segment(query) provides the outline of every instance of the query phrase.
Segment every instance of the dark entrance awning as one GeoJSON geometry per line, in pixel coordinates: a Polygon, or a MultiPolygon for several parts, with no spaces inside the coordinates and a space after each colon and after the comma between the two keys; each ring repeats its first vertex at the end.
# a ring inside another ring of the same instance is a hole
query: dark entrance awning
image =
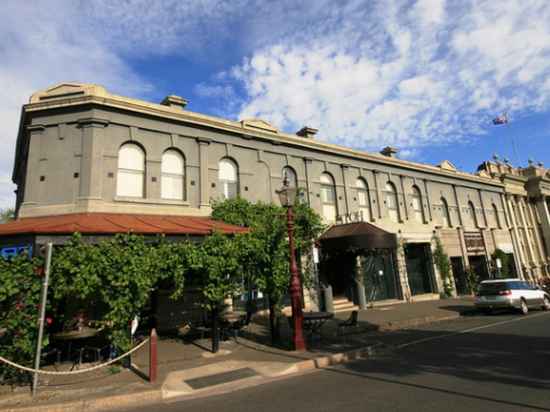
{"type": "Polygon", "coordinates": [[[367,222],[359,222],[355,223],[343,224],[333,226],[324,233],[319,239],[321,243],[321,248],[325,251],[343,251],[355,249],[394,249],[397,244],[397,240],[396,235],[381,229],[367,222]]]}

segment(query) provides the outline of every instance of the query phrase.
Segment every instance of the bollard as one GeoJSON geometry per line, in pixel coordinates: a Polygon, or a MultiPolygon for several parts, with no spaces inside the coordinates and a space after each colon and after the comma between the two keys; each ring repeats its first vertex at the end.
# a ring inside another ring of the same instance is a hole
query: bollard
{"type": "Polygon", "coordinates": [[[151,332],[150,339],[150,354],[149,375],[149,379],[150,383],[154,384],[156,382],[157,376],[158,361],[157,354],[157,334],[155,329],[153,328],[151,332]]]}

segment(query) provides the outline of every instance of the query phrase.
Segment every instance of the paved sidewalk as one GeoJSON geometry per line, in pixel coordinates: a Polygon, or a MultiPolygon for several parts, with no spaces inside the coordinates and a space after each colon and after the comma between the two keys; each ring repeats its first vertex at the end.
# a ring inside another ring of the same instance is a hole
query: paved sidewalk
{"type": "Polygon", "coordinates": [[[14,392],[0,392],[0,410],[39,411],[99,410],[148,403],[179,396],[203,396],[257,384],[263,380],[310,369],[318,368],[368,355],[373,349],[382,345],[392,330],[409,328],[436,321],[453,319],[472,310],[471,299],[465,298],[398,304],[373,308],[359,313],[359,327],[345,332],[345,336],[336,336],[338,322],[350,315],[343,312],[323,326],[321,338],[308,337],[308,351],[300,353],[289,350],[290,330],[286,321],[280,323],[282,345],[278,347],[269,346],[269,332],[265,318],[256,319],[244,338],[222,342],[218,354],[211,354],[209,339],[199,340],[192,343],[185,343],[178,339],[164,338],[159,339],[159,374],[157,383],[152,385],[143,378],[148,374],[148,345],[137,352],[131,361],[138,369],[138,373],[125,369],[102,369],[96,372],[64,377],[46,377],[42,379],[39,394],[34,400],[29,397],[29,388],[19,388],[14,392]]]}

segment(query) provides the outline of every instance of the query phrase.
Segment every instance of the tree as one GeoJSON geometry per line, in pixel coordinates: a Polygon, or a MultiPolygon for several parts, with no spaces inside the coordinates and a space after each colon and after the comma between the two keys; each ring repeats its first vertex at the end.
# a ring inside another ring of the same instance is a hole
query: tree
{"type": "Polygon", "coordinates": [[[9,207],[11,208],[0,209],[0,223],[7,223],[15,219],[15,212],[14,208],[9,207]]]}
{"type": "MultiPolygon", "coordinates": [[[[219,320],[225,298],[235,295],[241,291],[241,275],[242,271],[241,260],[241,242],[239,237],[233,237],[215,232],[210,236],[206,237],[202,243],[186,249],[185,277],[189,283],[199,289],[203,299],[201,304],[210,314],[212,334],[212,353],[218,352],[219,347],[219,320]]],[[[183,292],[183,284],[178,282],[174,296],[178,298],[183,292]]]]}
{"type": "Polygon", "coordinates": [[[510,276],[510,256],[502,250],[497,248],[494,252],[492,256],[496,273],[495,274],[495,278],[500,274],[500,278],[506,278],[510,276]],[[499,274],[496,264],[497,259],[499,259],[501,263],[501,268],[499,274]]]}
{"type": "Polygon", "coordinates": [[[451,297],[453,289],[451,278],[451,266],[449,258],[444,249],[441,241],[438,236],[434,236],[436,247],[433,254],[434,260],[440,274],[443,284],[444,293],[446,297],[451,297]]]}
{"type": "MultiPolygon", "coordinates": [[[[8,259],[0,258],[0,355],[24,366],[31,367],[34,353],[36,348],[37,332],[37,323],[42,282],[42,259],[38,258],[30,259],[25,253],[8,259]]],[[[29,375],[25,372],[2,363],[0,367],[0,384],[11,383],[20,383],[24,381],[28,381],[29,375]]],[[[46,337],[43,342],[45,347],[48,342],[46,329],[46,337]]]]}
{"type": "MultiPolygon", "coordinates": [[[[250,227],[250,233],[238,236],[241,240],[241,263],[243,271],[249,282],[256,285],[266,296],[268,300],[271,338],[274,342],[279,339],[278,331],[275,320],[277,308],[281,300],[288,292],[290,278],[286,220],[284,209],[273,204],[259,203],[254,204],[240,198],[214,203],[212,215],[214,219],[222,220],[227,223],[250,227]]],[[[295,208],[295,232],[297,252],[305,251],[319,234],[323,227],[319,216],[307,205],[297,204],[295,208]]]]}
{"type": "Polygon", "coordinates": [[[120,234],[108,240],[95,244],[86,243],[79,234],[75,234],[69,242],[61,248],[55,248],[52,260],[52,284],[53,298],[57,303],[56,307],[64,307],[62,303],[68,299],[78,305],[99,309],[102,313],[97,314],[108,327],[109,334],[114,344],[122,350],[128,349],[130,344],[128,324],[134,316],[139,314],[146,304],[158,280],[168,276],[181,276],[184,262],[172,252],[174,246],[160,239],[148,243],[143,236],[128,234],[120,234]]]}

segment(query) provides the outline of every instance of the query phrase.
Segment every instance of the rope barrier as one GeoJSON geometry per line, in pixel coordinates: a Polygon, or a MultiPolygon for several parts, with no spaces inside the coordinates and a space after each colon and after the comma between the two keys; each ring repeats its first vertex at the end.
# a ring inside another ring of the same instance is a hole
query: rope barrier
{"type": "Polygon", "coordinates": [[[72,371],[48,371],[26,367],[13,362],[0,356],[0,361],[1,361],[9,365],[22,370],[33,373],[37,373],[45,375],[67,375],[84,373],[103,368],[104,367],[116,362],[131,354],[139,349],[145,345],[151,338],[147,338],[129,351],[107,362],[89,368],[72,371]]]}

